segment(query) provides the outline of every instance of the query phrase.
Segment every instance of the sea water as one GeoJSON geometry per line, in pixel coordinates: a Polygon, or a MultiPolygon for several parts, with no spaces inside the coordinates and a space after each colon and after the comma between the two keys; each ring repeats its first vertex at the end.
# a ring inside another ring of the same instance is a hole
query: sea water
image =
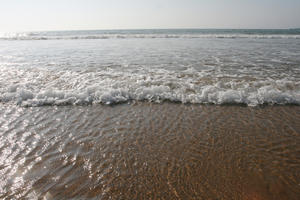
{"type": "Polygon", "coordinates": [[[50,32],[8,33],[0,35],[0,199],[182,199],[287,199],[298,200],[300,195],[300,105],[300,30],[115,30],[111,31],[64,31],[50,32]]]}
{"type": "Polygon", "coordinates": [[[300,29],[280,30],[214,30],[180,29],[178,30],[121,30],[99,31],[61,31],[18,33],[6,33],[0,35],[0,101],[4,103],[16,104],[24,106],[105,104],[111,104],[134,101],[142,101],[161,102],[166,101],[187,103],[214,104],[244,104],[252,106],[264,104],[300,104],[300,29]]]}

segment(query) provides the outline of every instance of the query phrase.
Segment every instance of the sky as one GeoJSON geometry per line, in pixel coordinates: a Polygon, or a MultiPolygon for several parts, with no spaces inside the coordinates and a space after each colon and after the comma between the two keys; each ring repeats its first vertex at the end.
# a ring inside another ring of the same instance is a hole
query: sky
{"type": "Polygon", "coordinates": [[[103,29],[141,29],[164,28],[300,28],[300,0],[0,0],[0,32],[25,31],[60,30],[80,30],[103,29]]]}

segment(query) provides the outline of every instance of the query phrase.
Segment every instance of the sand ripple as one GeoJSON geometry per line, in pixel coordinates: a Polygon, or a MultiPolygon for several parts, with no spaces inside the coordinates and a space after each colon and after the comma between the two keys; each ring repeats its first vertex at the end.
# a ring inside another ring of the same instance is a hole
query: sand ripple
{"type": "Polygon", "coordinates": [[[92,106],[23,108],[18,106],[0,105],[0,199],[6,199],[153,199],[299,199],[300,195],[300,106],[273,106],[259,107],[223,106],[139,103],[130,105],[105,106],[97,105],[92,106]]]}

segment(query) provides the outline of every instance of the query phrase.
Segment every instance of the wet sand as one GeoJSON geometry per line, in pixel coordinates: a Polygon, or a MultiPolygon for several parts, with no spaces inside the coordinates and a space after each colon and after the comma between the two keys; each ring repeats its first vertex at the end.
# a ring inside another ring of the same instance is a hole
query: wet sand
{"type": "Polygon", "coordinates": [[[277,106],[255,107],[203,105],[186,105],[170,103],[157,104],[145,103],[128,104],[110,106],[97,105],[89,106],[73,106],[25,108],[0,104],[0,199],[162,199],[240,199],[244,200],[277,199],[300,199],[300,106],[277,106]]]}

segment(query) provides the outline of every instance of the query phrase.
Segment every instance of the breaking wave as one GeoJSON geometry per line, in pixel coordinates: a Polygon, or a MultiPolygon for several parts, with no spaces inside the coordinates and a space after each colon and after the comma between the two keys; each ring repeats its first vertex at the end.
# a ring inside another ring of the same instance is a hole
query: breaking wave
{"type": "Polygon", "coordinates": [[[16,76],[14,80],[19,80],[18,83],[11,83],[12,77],[2,77],[0,84],[0,102],[16,104],[23,106],[66,105],[115,104],[134,101],[146,101],[159,103],[165,101],[199,104],[243,104],[251,106],[255,106],[265,104],[293,104],[300,105],[300,81],[293,81],[284,79],[278,80],[263,80],[247,79],[247,77],[240,77],[228,79],[224,77],[211,78],[202,72],[196,72],[191,69],[181,72],[171,72],[163,70],[158,72],[152,71],[146,74],[137,74],[122,72],[69,72],[71,71],[58,72],[46,70],[23,70],[17,69],[13,72],[8,73],[16,76]]]}

